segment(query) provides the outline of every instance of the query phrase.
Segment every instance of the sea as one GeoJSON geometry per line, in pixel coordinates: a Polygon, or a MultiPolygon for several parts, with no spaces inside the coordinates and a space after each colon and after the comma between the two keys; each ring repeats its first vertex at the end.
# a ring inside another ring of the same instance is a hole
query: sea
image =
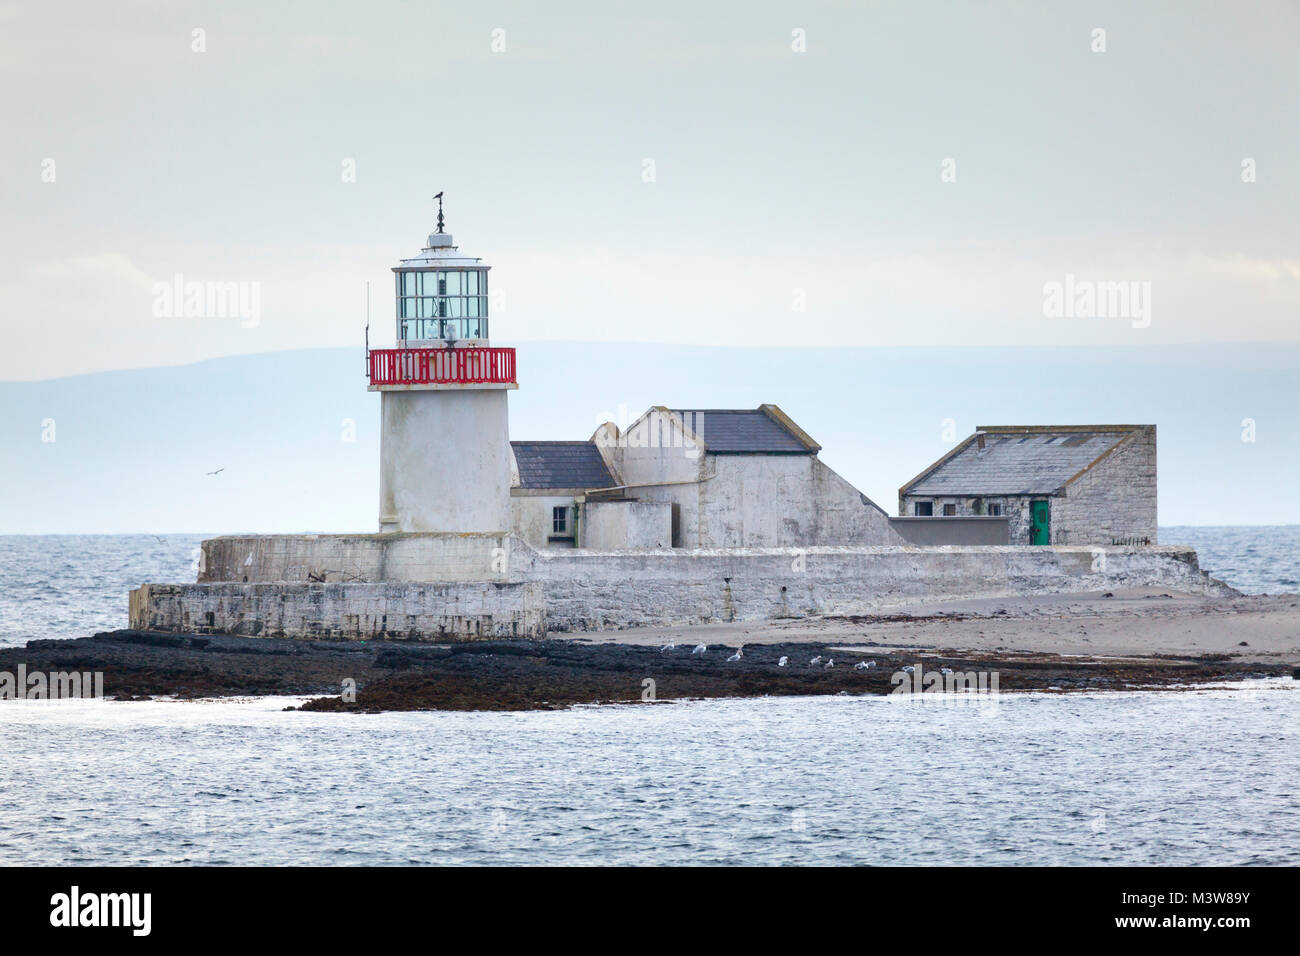
{"type": "MultiPolygon", "coordinates": [[[[876,697],[829,697],[673,702],[520,713],[319,714],[285,710],[298,699],[0,701],[0,864],[505,864],[1300,865],[1300,740],[1300,684],[1287,677],[1171,692],[1019,694],[941,704],[876,697]]],[[[193,580],[201,535],[0,536],[0,644],[79,636],[126,625],[126,591],[142,582],[193,580]]],[[[1162,527],[1161,541],[1197,546],[1203,567],[1244,592],[1291,593],[1300,590],[1300,526],[1258,528],[1162,527]]]]}

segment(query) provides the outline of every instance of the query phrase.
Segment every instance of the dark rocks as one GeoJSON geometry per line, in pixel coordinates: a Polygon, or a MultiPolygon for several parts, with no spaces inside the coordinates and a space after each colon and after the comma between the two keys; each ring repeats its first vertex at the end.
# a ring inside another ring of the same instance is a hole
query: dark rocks
{"type": "Polygon", "coordinates": [[[71,641],[32,641],[24,648],[0,648],[0,671],[14,671],[20,662],[32,670],[103,671],[105,694],[124,700],[155,696],[206,697],[237,695],[318,695],[305,709],[327,711],[557,709],[576,704],[702,698],[845,694],[889,694],[896,686],[890,678],[906,665],[921,663],[926,671],[997,672],[1000,692],[1059,688],[1063,691],[1120,689],[1127,686],[1169,686],[1250,675],[1275,676],[1292,670],[1292,665],[1263,672],[1259,663],[1235,664],[1226,656],[1094,659],[1043,654],[872,649],[867,655],[857,655],[831,643],[747,644],[742,661],[726,662],[734,647],[712,644],[707,654],[692,655],[688,643],[664,654],[659,646],[571,641],[479,641],[443,646],[387,641],[306,641],[214,635],[202,637],[119,630],[71,641]],[[344,681],[355,681],[356,702],[341,700],[344,681]],[[836,658],[835,669],[808,665],[815,656],[836,658]],[[853,662],[863,656],[878,663],[875,669],[855,671],[853,662]]]}

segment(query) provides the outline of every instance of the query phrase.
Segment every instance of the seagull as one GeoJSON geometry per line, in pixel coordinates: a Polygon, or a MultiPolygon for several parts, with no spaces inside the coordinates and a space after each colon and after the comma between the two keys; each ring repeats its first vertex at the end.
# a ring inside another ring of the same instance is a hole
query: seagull
{"type": "Polygon", "coordinates": [[[778,667],[783,667],[787,666],[789,660],[788,656],[782,656],[778,662],[778,667]]]}
{"type": "Polygon", "coordinates": [[[947,667],[941,667],[941,674],[945,675],[949,675],[953,674],[952,669],[947,667]]]}
{"type": "Polygon", "coordinates": [[[834,667],[834,663],[833,659],[829,659],[824,666],[827,670],[834,667]]]}
{"type": "Polygon", "coordinates": [[[727,659],[727,662],[737,662],[741,660],[743,655],[743,646],[727,659]]]}
{"type": "Polygon", "coordinates": [[[214,476],[219,474],[225,470],[223,466],[214,471],[206,473],[209,476],[214,476]]]}
{"type": "Polygon", "coordinates": [[[666,653],[675,649],[676,647],[675,642],[669,642],[661,648],[661,653],[666,653]]]}
{"type": "Polygon", "coordinates": [[[703,643],[698,643],[692,651],[692,655],[698,654],[702,654],[706,653],[707,649],[707,645],[703,643]]]}
{"type": "Polygon", "coordinates": [[[854,669],[861,670],[865,670],[875,666],[875,661],[860,661],[854,665],[854,669]]]}
{"type": "Polygon", "coordinates": [[[915,669],[913,665],[905,665],[902,670],[907,673],[914,673],[915,669]]]}
{"type": "Polygon", "coordinates": [[[822,657],[819,655],[813,657],[810,662],[810,666],[815,666],[821,663],[822,657]]]}

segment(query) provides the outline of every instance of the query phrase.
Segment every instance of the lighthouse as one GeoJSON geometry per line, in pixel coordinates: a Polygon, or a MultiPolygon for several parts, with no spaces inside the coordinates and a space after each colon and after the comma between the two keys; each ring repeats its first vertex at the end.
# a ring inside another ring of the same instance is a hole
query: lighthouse
{"type": "Polygon", "coordinates": [[[381,393],[380,532],[506,533],[510,527],[511,453],[508,432],[508,391],[517,388],[514,349],[490,346],[489,266],[480,259],[463,254],[445,229],[441,193],[436,228],[419,254],[394,265],[396,348],[367,350],[369,390],[381,393]]]}

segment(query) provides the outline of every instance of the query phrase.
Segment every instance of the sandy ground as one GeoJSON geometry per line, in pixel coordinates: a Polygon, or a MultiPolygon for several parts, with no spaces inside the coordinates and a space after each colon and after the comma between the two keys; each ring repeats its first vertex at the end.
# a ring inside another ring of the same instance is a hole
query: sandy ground
{"type": "Polygon", "coordinates": [[[1202,597],[1149,589],[1107,592],[978,599],[887,608],[872,615],[659,628],[642,628],[561,636],[596,642],[651,644],[706,642],[712,644],[847,643],[880,649],[927,649],[1099,656],[1125,656],[1226,654],[1236,661],[1300,665],[1300,595],[1221,597],[1202,597]]]}

